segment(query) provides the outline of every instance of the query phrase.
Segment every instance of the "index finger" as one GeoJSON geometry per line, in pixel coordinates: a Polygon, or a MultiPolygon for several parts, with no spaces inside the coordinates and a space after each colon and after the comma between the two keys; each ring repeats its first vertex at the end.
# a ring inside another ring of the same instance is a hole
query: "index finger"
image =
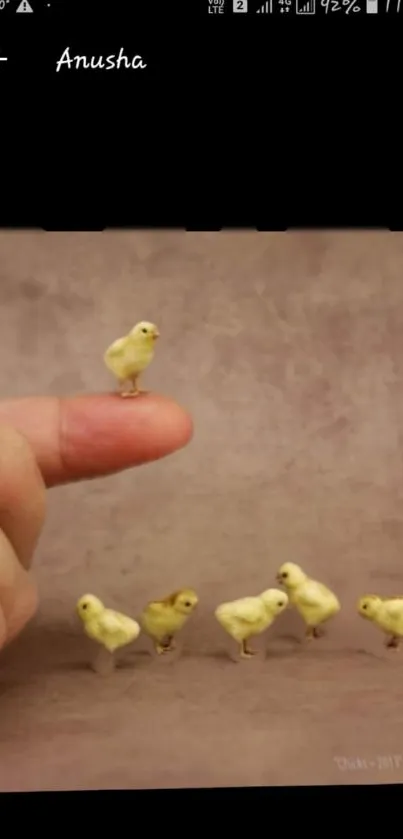
{"type": "Polygon", "coordinates": [[[34,397],[0,402],[0,423],[7,423],[24,435],[32,447],[45,482],[48,487],[63,483],[102,476],[163,457],[186,445],[192,437],[192,422],[188,413],[172,400],[155,394],[145,393],[133,399],[122,399],[118,394],[106,394],[85,395],[65,398],[47,397],[34,397]]]}

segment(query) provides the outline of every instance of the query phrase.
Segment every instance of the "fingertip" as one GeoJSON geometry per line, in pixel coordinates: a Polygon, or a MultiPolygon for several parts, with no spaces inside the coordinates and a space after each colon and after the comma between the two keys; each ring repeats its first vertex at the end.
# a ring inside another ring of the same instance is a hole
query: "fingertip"
{"type": "Polygon", "coordinates": [[[179,449],[185,446],[191,441],[194,431],[193,421],[190,413],[175,401],[168,397],[148,392],[140,395],[139,400],[147,400],[148,409],[154,413],[156,422],[162,423],[161,424],[166,443],[172,445],[172,451],[179,449]]]}
{"type": "MultiPolygon", "coordinates": [[[[124,399],[117,394],[88,395],[63,400],[61,404],[61,437],[62,471],[64,479],[71,480],[86,477],[93,477],[117,471],[164,457],[187,445],[193,434],[193,424],[189,413],[170,398],[152,393],[143,393],[134,398],[124,399]]],[[[59,483],[60,476],[55,476],[59,483]]]]}
{"type": "MultiPolygon", "coordinates": [[[[133,399],[125,399],[115,393],[100,393],[59,398],[43,397],[14,400],[0,405],[0,421],[11,426],[10,435],[16,434],[16,428],[32,448],[31,460],[35,461],[47,486],[54,486],[60,483],[105,475],[166,456],[187,445],[193,436],[193,422],[188,412],[170,398],[154,393],[143,393],[133,399]]],[[[7,445],[4,449],[8,451],[12,448],[7,445]]]]}

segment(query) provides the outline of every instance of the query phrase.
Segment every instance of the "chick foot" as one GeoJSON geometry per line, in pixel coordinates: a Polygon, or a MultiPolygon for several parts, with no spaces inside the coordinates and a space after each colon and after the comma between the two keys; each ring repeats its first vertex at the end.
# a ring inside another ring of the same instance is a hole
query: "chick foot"
{"type": "Polygon", "coordinates": [[[129,388],[127,386],[128,382],[126,380],[120,383],[120,394],[122,398],[132,398],[138,396],[141,392],[137,384],[137,379],[131,379],[129,388]]]}
{"type": "Polygon", "coordinates": [[[314,639],[318,639],[322,637],[322,635],[318,629],[319,628],[313,627],[308,627],[306,630],[305,636],[305,640],[309,642],[310,641],[314,639]]]}
{"type": "Polygon", "coordinates": [[[158,655],[159,655],[165,654],[172,651],[176,648],[172,639],[169,639],[169,643],[164,643],[164,644],[159,642],[155,644],[155,648],[158,655]]]}
{"type": "Polygon", "coordinates": [[[243,641],[241,645],[240,657],[244,659],[249,659],[253,657],[257,654],[255,650],[253,650],[249,647],[245,641],[243,641]]]}
{"type": "Polygon", "coordinates": [[[392,636],[386,643],[386,648],[391,648],[397,650],[399,649],[399,641],[400,639],[396,636],[392,636]]]}

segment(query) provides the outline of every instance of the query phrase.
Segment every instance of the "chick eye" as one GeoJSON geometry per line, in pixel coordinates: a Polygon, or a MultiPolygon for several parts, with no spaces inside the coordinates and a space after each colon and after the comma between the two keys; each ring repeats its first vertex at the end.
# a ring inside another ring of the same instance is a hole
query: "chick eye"
{"type": "Polygon", "coordinates": [[[367,609],[367,605],[365,603],[362,608],[364,609],[362,610],[366,610],[367,609]]]}
{"type": "Polygon", "coordinates": [[[185,604],[186,607],[190,607],[191,605],[192,604],[188,601],[186,601],[185,604]]]}
{"type": "Polygon", "coordinates": [[[148,332],[147,328],[142,328],[142,332],[145,334],[147,334],[147,330],[148,332]]]}
{"type": "Polygon", "coordinates": [[[284,578],[284,579],[288,577],[288,572],[283,572],[282,574],[282,578],[284,578]]]}
{"type": "Polygon", "coordinates": [[[283,602],[281,601],[276,604],[280,607],[283,606],[283,602]]]}
{"type": "Polygon", "coordinates": [[[82,607],[83,610],[86,610],[87,609],[87,605],[89,604],[83,604],[82,607]]]}

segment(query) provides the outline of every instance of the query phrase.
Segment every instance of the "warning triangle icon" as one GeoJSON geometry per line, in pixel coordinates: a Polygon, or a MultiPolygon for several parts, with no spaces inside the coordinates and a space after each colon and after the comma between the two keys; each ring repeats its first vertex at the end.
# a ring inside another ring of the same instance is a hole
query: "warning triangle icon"
{"type": "Polygon", "coordinates": [[[21,0],[20,4],[19,5],[16,10],[17,13],[33,13],[33,10],[31,6],[28,1],[29,0],[21,0]]]}

